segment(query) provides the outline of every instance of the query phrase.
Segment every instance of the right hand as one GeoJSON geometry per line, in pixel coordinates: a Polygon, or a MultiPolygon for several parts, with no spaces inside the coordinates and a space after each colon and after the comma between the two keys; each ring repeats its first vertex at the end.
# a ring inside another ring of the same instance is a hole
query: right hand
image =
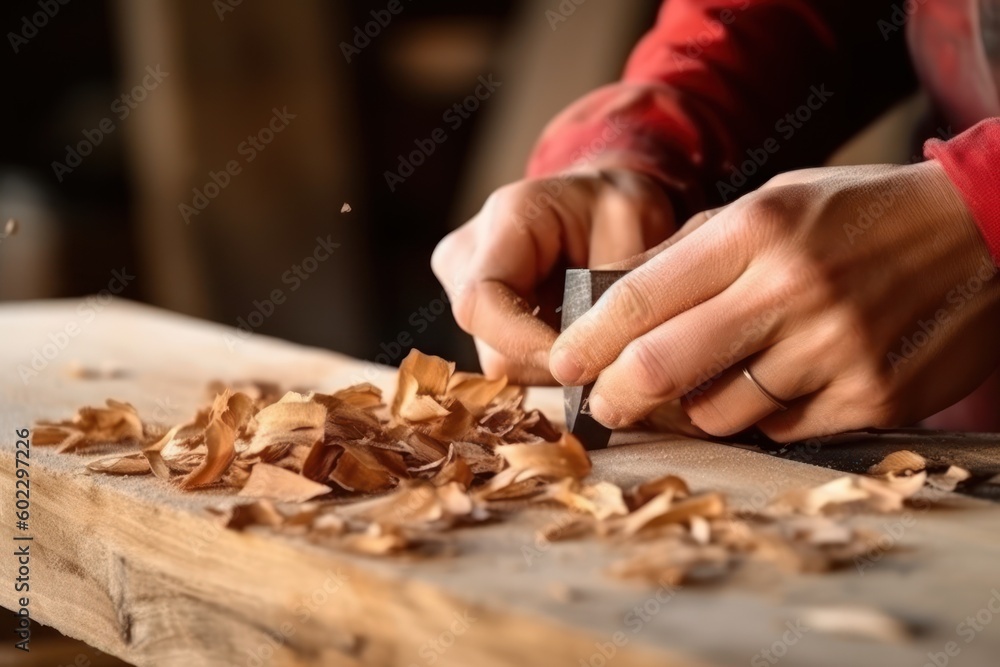
{"type": "Polygon", "coordinates": [[[546,178],[523,180],[502,187],[491,195],[478,215],[443,239],[432,254],[432,269],[448,293],[456,322],[475,339],[483,372],[492,377],[504,375],[517,384],[554,384],[554,380],[548,369],[549,350],[556,339],[565,268],[590,268],[627,259],[659,244],[675,231],[674,213],[669,198],[653,178],[631,170],[588,168],[546,178]]]}

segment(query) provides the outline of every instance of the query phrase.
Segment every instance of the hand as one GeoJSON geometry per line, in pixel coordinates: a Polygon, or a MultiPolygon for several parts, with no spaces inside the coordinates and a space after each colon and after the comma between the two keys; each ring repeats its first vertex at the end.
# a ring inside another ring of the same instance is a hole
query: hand
{"type": "Polygon", "coordinates": [[[730,435],[755,424],[774,441],[790,441],[865,427],[889,427],[912,423],[951,404],[978,386],[1000,362],[1000,280],[982,239],[965,206],[937,162],[914,165],[829,168],[787,173],[721,210],[696,215],[666,244],[633,262],[641,265],[613,286],[593,308],[558,338],[552,352],[551,371],[564,385],[597,381],[589,405],[594,417],[612,428],[634,422],[659,404],[680,397],[693,424],[714,435],[730,435]],[[767,398],[765,391],[788,408],[782,411],[767,398]],[[746,367],[763,392],[742,374],[746,367]]]}
{"type": "Polygon", "coordinates": [[[548,178],[515,182],[494,192],[474,218],[442,240],[432,256],[432,269],[447,291],[457,324],[475,338],[484,372],[491,376],[507,375],[512,381],[523,384],[553,384],[548,368],[550,346],[556,338],[565,268],[589,267],[630,257],[659,243],[675,230],[669,198],[651,178],[633,171],[585,169],[548,178]]]}

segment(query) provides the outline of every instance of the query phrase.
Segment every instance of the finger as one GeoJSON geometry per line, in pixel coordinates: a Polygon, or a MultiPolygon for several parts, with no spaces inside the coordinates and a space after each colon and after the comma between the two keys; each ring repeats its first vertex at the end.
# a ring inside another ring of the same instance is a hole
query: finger
{"type": "Polygon", "coordinates": [[[770,305],[758,282],[751,277],[740,280],[722,293],[670,319],[628,345],[619,357],[600,374],[590,396],[591,411],[597,420],[612,428],[633,423],[663,403],[708,388],[718,375],[751,355],[772,345],[781,334],[785,317],[784,304],[770,305]]]}
{"type": "Polygon", "coordinates": [[[487,377],[494,378],[506,376],[510,383],[526,386],[540,386],[556,384],[554,379],[548,371],[547,363],[531,365],[517,362],[508,357],[501,354],[479,339],[475,339],[476,346],[482,371],[487,377]]]}
{"type": "Polygon", "coordinates": [[[447,293],[451,302],[455,303],[455,298],[466,280],[467,256],[473,245],[474,232],[469,225],[465,225],[452,232],[439,242],[431,255],[431,265],[432,271],[447,293]]]}
{"type": "Polygon", "coordinates": [[[639,266],[689,235],[700,227],[706,222],[726,208],[724,206],[703,211],[690,218],[683,226],[667,239],[652,247],[620,261],[600,265],[593,267],[602,270],[630,270],[639,266]]]}
{"type": "Polygon", "coordinates": [[[580,206],[580,188],[565,187],[559,197],[555,198],[538,184],[517,184],[502,189],[493,195],[475,219],[443,240],[432,257],[432,267],[448,293],[456,321],[463,330],[483,340],[498,353],[510,357],[513,364],[547,366],[548,351],[556,335],[554,330],[533,315],[535,306],[526,300],[562,258],[564,252],[586,258],[587,228],[563,208],[568,205],[580,206]]]}
{"type": "Polygon", "coordinates": [[[790,408],[796,400],[809,395],[825,386],[830,378],[813,363],[815,353],[793,341],[783,341],[745,361],[735,365],[716,378],[688,394],[682,403],[693,423],[710,434],[718,436],[728,436],[739,432],[782,410],[771,399],[790,408]],[[748,370],[752,380],[745,375],[744,369],[748,370]]]}
{"type": "Polygon", "coordinates": [[[460,300],[454,304],[456,320],[464,330],[474,335],[510,361],[511,367],[527,367],[548,368],[549,352],[558,335],[556,331],[534,314],[534,307],[503,283],[493,280],[487,280],[468,284],[464,288],[460,300]]]}
{"type": "MultiPolygon", "coordinates": [[[[559,336],[550,359],[550,370],[557,380],[566,385],[584,384],[594,380],[601,371],[615,360],[629,342],[647,333],[660,324],[722,292],[743,273],[749,261],[750,249],[728,233],[726,224],[701,227],[616,282],[595,305],[559,336]]],[[[726,216],[731,208],[719,215],[726,216]]]]}
{"type": "Polygon", "coordinates": [[[851,411],[841,399],[837,388],[831,386],[793,404],[785,412],[776,412],[760,421],[757,428],[774,441],[784,443],[817,439],[815,444],[820,445],[825,436],[871,426],[864,414],[858,411],[851,411]]]}
{"type": "Polygon", "coordinates": [[[676,231],[672,203],[660,187],[648,177],[632,172],[606,171],[601,173],[601,181],[604,185],[595,200],[595,205],[591,215],[590,252],[588,265],[593,268],[627,259],[659,244],[676,231]]]}
{"type": "MultiPolygon", "coordinates": [[[[533,315],[534,309],[508,287],[496,281],[482,281],[456,271],[455,267],[467,266],[468,260],[460,255],[469,251],[462,235],[472,233],[470,228],[462,228],[454,233],[447,243],[441,242],[432,258],[432,265],[449,298],[456,321],[462,329],[478,338],[485,338],[493,353],[501,357],[506,353],[512,357],[504,367],[504,374],[510,368],[509,376],[528,377],[524,367],[534,366],[541,371],[541,377],[551,377],[547,370],[549,349],[556,336],[555,331],[533,315]]],[[[496,370],[500,365],[491,360],[492,367],[496,370]]]]}
{"type": "Polygon", "coordinates": [[[527,296],[563,260],[575,266],[586,266],[589,234],[588,220],[578,212],[589,209],[592,187],[568,182],[555,197],[538,183],[509,186],[494,194],[469,226],[475,235],[471,257],[468,249],[460,260],[471,280],[493,280],[509,285],[518,295],[527,296]]]}
{"type": "MultiPolygon", "coordinates": [[[[670,246],[678,242],[720,213],[737,202],[733,202],[719,207],[702,211],[693,216],[673,235],[658,245],[621,261],[613,262],[594,267],[603,270],[630,270],[644,263],[670,246]]],[[[758,189],[763,190],[799,183],[808,183],[830,176],[830,168],[814,168],[786,172],[773,177],[758,189]]]]}
{"type": "Polygon", "coordinates": [[[648,205],[640,207],[634,199],[628,199],[624,193],[615,191],[598,198],[592,214],[588,266],[595,268],[632,257],[663,241],[672,230],[672,220],[669,216],[669,211],[662,211],[648,205]]]}

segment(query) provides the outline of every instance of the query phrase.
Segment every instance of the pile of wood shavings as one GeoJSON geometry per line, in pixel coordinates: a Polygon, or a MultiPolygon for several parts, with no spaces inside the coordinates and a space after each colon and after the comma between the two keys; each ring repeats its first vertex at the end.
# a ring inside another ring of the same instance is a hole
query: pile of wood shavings
{"type": "Polygon", "coordinates": [[[859,511],[893,512],[922,487],[928,475],[912,453],[896,453],[871,470],[872,477],[844,477],[815,488],[791,491],[752,513],[733,511],[719,491],[692,492],[684,480],[670,475],[625,489],[609,482],[587,482],[591,460],[574,436],[557,431],[539,411],[524,411],[522,389],[480,375],[454,372],[454,364],[413,351],[400,366],[396,393],[390,406],[384,406],[380,390],[364,383],[331,394],[282,392],[274,385],[213,386],[215,401],[191,420],[168,429],[143,422],[130,404],[109,400],[105,408],[83,408],[72,421],[38,424],[34,444],[57,446],[61,452],[79,452],[107,444],[133,445],[140,451],[100,458],[87,465],[91,471],[109,474],[152,474],[186,490],[222,488],[256,500],[221,512],[226,526],[238,530],[255,525],[368,554],[427,552],[423,547],[446,543],[446,532],[454,527],[498,519],[524,508],[555,505],[569,509],[568,518],[541,532],[550,541],[596,536],[621,547],[625,556],[610,569],[614,575],[677,583],[715,579],[751,560],[763,560],[793,571],[828,571],[872,549],[877,535],[849,526],[843,518],[859,511]]]}

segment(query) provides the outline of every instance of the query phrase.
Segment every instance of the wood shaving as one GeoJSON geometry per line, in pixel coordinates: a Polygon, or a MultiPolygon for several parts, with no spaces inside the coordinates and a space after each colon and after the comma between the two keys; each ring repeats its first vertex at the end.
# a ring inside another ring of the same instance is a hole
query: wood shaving
{"type": "Polygon", "coordinates": [[[88,453],[110,445],[127,449],[88,462],[90,472],[113,475],[151,475],[188,492],[209,487],[233,492],[249,501],[217,512],[224,525],[237,531],[257,526],[365,554],[383,556],[447,545],[443,534],[453,528],[501,519],[520,510],[543,506],[560,508],[563,518],[538,531],[540,541],[601,538],[624,553],[610,568],[612,575],[675,583],[714,581],[750,561],[762,561],[791,572],[825,572],[871,550],[875,535],[847,523],[852,514],[896,512],[927,483],[950,491],[970,475],[956,466],[929,471],[923,456],[907,451],[894,452],[869,469],[870,477],[845,476],[813,488],[790,490],[760,511],[736,512],[719,491],[691,489],[681,477],[668,475],[623,488],[607,481],[588,481],[592,463],[579,440],[558,430],[539,412],[523,409],[524,391],[499,378],[456,372],[452,363],[414,351],[401,363],[393,402],[385,406],[379,388],[364,383],[331,393],[283,391],[266,382],[212,383],[212,402],[186,422],[169,427],[143,422],[131,404],[110,400],[104,408],[82,408],[71,421],[39,423],[34,443],[54,446],[61,452],[88,453]]]}
{"type": "Polygon", "coordinates": [[[260,463],[253,466],[246,483],[237,495],[253,497],[284,500],[290,502],[304,502],[331,492],[330,487],[318,483],[286,469],[265,463],[260,463]]]}
{"type": "Polygon", "coordinates": [[[798,610],[798,614],[803,624],[810,629],[825,633],[877,641],[885,643],[901,643],[912,639],[915,635],[913,628],[903,621],[881,610],[855,606],[847,607],[811,607],[798,610]]]}
{"type": "Polygon", "coordinates": [[[927,466],[926,459],[922,456],[909,450],[900,450],[888,454],[883,460],[869,468],[868,474],[876,476],[889,475],[898,475],[911,474],[925,470],[927,466]]]}
{"type": "Polygon", "coordinates": [[[13,236],[19,231],[20,226],[19,221],[13,218],[9,218],[5,223],[4,232],[4,237],[8,237],[13,236]]]}
{"type": "Polygon", "coordinates": [[[72,420],[59,422],[39,422],[34,433],[33,443],[40,445],[56,445],[59,453],[82,450],[99,445],[130,445],[143,442],[151,433],[144,425],[132,405],[109,399],[105,408],[82,408],[72,420]]]}
{"type": "Polygon", "coordinates": [[[116,475],[124,475],[147,474],[150,472],[150,466],[144,457],[140,454],[116,456],[111,456],[99,459],[88,464],[87,468],[93,471],[116,475]]]}
{"type": "Polygon", "coordinates": [[[637,484],[628,490],[625,495],[631,509],[636,509],[644,505],[650,500],[668,491],[672,492],[674,497],[683,498],[690,496],[690,490],[685,480],[673,475],[668,475],[637,484]]]}
{"type": "Polygon", "coordinates": [[[971,478],[971,473],[967,470],[958,466],[951,465],[942,471],[927,474],[927,483],[936,489],[949,492],[954,491],[959,484],[971,478]]]}
{"type": "Polygon", "coordinates": [[[549,485],[545,493],[544,498],[555,500],[571,509],[589,514],[598,520],[605,520],[615,516],[622,516],[627,515],[629,511],[623,497],[622,489],[616,485],[608,482],[599,482],[595,484],[582,485],[570,476],[549,485]]]}

